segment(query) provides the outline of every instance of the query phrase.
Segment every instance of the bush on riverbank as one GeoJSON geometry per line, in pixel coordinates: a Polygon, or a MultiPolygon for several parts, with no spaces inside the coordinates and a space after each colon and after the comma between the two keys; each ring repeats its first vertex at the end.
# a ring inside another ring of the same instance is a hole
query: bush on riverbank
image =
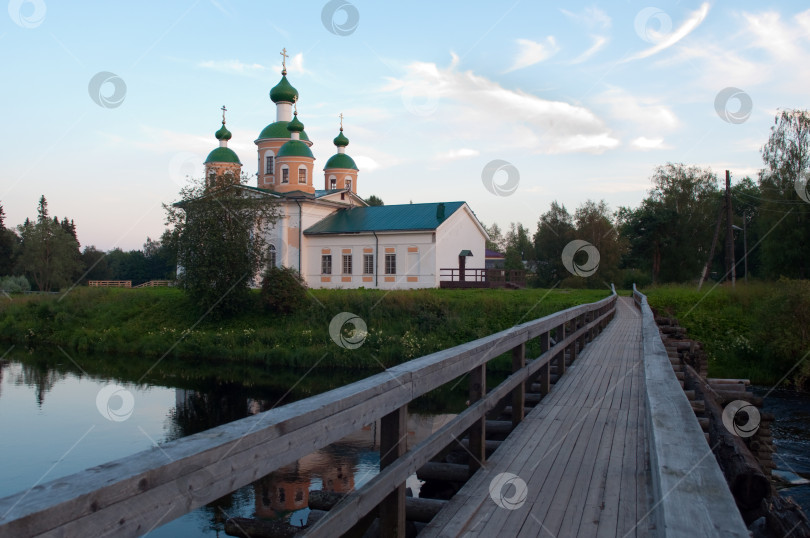
{"type": "Polygon", "coordinates": [[[688,337],[702,341],[709,356],[709,374],[713,377],[748,378],[754,383],[772,385],[787,377],[783,382],[805,388],[810,387],[810,362],[807,357],[810,350],[810,281],[784,279],[771,283],[738,283],[735,290],[726,284],[715,287],[704,287],[699,293],[695,287],[663,286],[644,290],[652,307],[661,315],[675,317],[688,331],[688,337]]]}
{"type": "Polygon", "coordinates": [[[199,318],[181,290],[170,288],[123,289],[77,288],[64,296],[14,296],[12,300],[0,300],[0,340],[36,347],[59,345],[68,351],[151,357],[172,357],[250,361],[276,366],[343,368],[382,368],[484,336],[574,305],[598,300],[607,296],[607,290],[446,290],[432,289],[388,292],[377,290],[310,290],[305,307],[287,315],[268,313],[264,310],[258,292],[251,294],[252,304],[243,312],[226,320],[213,321],[206,317],[199,318]],[[329,322],[339,312],[353,312],[367,323],[368,335],[360,349],[346,349],[337,346],[329,337],[329,322]]]}

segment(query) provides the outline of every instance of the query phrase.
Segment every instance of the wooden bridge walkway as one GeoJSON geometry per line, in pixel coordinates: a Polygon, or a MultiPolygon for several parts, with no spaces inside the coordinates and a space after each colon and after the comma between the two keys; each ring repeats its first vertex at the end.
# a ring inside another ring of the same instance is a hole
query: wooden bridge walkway
{"type": "Polygon", "coordinates": [[[614,290],[609,297],[521,324],[495,334],[409,361],[357,382],[200,433],[0,499],[0,536],[139,536],[168,521],[196,509],[379,420],[380,428],[380,473],[332,507],[326,515],[300,533],[310,537],[334,537],[350,532],[358,535],[377,518],[382,537],[406,535],[406,480],[464,439],[470,455],[466,484],[435,516],[419,536],[655,536],[693,538],[703,536],[745,537],[749,536],[727,484],[673,370],[645,296],[634,290],[634,299],[618,298],[614,290]],[[408,406],[416,399],[441,386],[468,381],[470,406],[412,448],[406,445],[408,406]],[[486,458],[488,415],[499,413],[511,401],[512,431],[490,458],[486,458]],[[504,353],[512,356],[512,374],[487,391],[487,364],[504,353]],[[524,417],[527,389],[539,385],[539,404],[524,417]],[[539,342],[540,356],[526,357],[526,345],[539,342]]]}
{"type": "Polygon", "coordinates": [[[615,319],[581,354],[547,396],[526,417],[488,461],[485,468],[475,474],[419,536],[648,536],[651,520],[648,516],[652,506],[650,464],[646,446],[645,407],[640,314],[630,298],[618,298],[615,319]],[[522,500],[522,484],[493,493],[518,500],[504,508],[494,502],[489,487],[495,476],[509,472],[525,482],[525,503],[516,507],[522,500]]]}

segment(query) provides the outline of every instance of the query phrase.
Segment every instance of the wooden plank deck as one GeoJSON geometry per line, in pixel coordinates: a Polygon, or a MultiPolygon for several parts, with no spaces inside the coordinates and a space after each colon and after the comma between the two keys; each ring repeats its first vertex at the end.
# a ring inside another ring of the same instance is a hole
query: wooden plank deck
{"type": "Polygon", "coordinates": [[[423,531],[419,536],[567,536],[620,537],[649,536],[654,520],[649,515],[652,503],[645,417],[644,371],[642,361],[641,318],[631,299],[619,298],[615,319],[578,357],[547,396],[510,435],[507,440],[423,531]],[[525,502],[516,501],[514,509],[499,507],[492,496],[513,497],[521,484],[519,480],[525,481],[525,502]],[[517,485],[489,493],[494,478],[503,472],[518,476],[517,485]]]}

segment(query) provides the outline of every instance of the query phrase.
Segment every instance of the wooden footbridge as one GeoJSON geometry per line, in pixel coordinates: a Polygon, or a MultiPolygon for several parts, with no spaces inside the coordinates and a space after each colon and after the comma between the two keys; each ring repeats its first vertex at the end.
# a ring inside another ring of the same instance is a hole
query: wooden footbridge
{"type": "Polygon", "coordinates": [[[0,501],[0,536],[105,536],[137,536],[266,475],[379,420],[381,431],[381,473],[342,499],[300,535],[334,537],[377,524],[382,536],[406,536],[406,479],[435,465],[438,456],[460,446],[467,450],[466,483],[421,529],[419,536],[733,536],[749,536],[720,469],[671,366],[645,297],[618,298],[615,292],[601,301],[568,309],[453,348],[416,359],[350,385],[203,432],[35,488],[0,501]],[[406,450],[407,404],[423,394],[458,379],[469,380],[469,407],[418,445],[406,450]],[[512,353],[513,374],[488,390],[486,363],[505,353],[512,353]],[[494,449],[486,430],[505,425],[493,416],[511,413],[508,436],[494,449]],[[537,338],[541,352],[538,357],[526,357],[526,344],[537,338]]]}

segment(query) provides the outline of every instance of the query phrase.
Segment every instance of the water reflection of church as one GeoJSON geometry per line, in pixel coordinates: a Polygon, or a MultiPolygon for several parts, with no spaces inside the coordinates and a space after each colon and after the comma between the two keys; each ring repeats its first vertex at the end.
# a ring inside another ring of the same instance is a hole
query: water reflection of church
{"type": "MultiPolygon", "coordinates": [[[[290,515],[291,523],[299,525],[306,515],[295,513],[308,507],[309,491],[322,490],[329,492],[348,493],[379,472],[379,423],[367,426],[331,445],[317,451],[269,474],[253,483],[255,517],[273,519],[290,515]]],[[[190,435],[221,424],[271,409],[277,401],[253,398],[246,395],[243,387],[234,385],[232,392],[219,385],[220,390],[201,392],[176,388],[176,403],[172,427],[179,436],[190,435]]],[[[455,415],[421,415],[409,412],[407,430],[409,447],[423,440],[450,420],[455,415]]]]}

